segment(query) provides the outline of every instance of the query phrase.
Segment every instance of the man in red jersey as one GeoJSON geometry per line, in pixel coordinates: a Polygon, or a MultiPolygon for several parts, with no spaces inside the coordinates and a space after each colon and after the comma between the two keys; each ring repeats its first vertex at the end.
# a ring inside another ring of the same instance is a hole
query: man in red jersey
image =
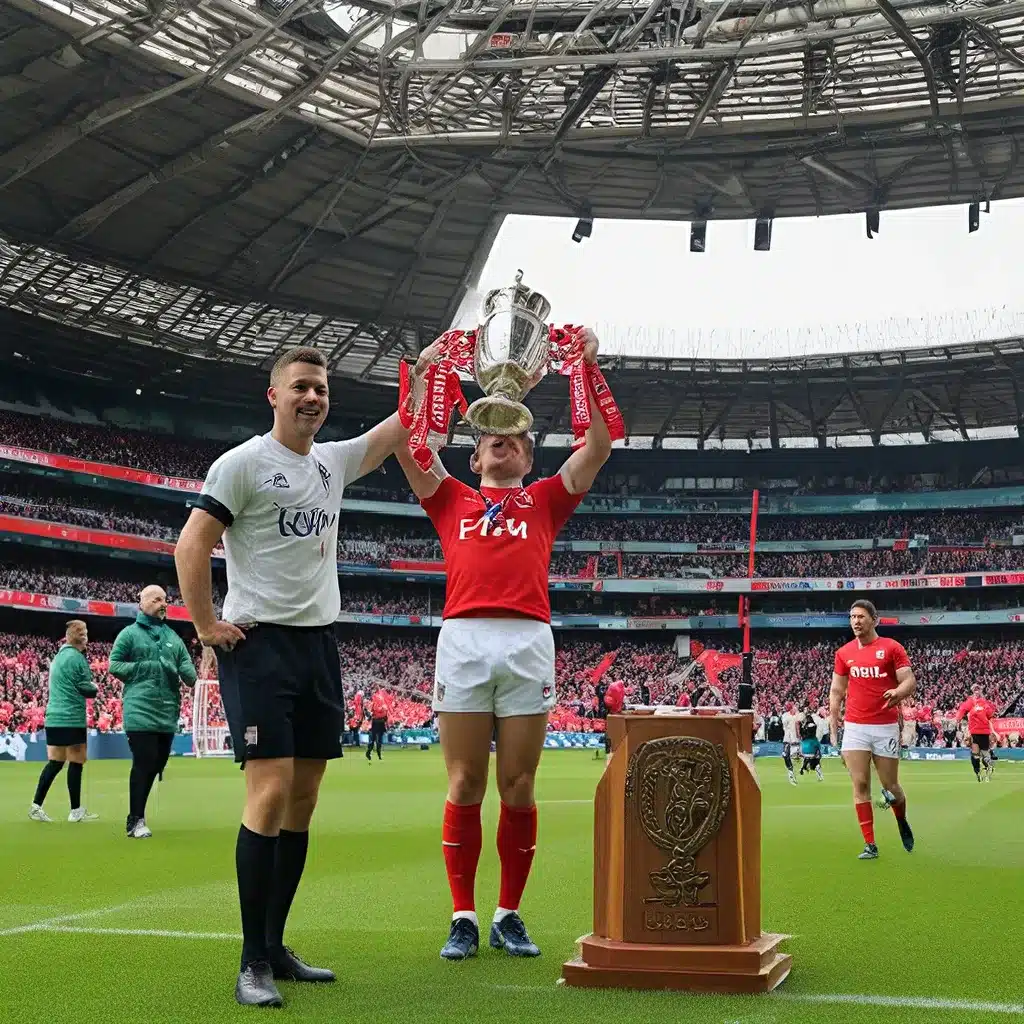
{"type": "MultiPolygon", "coordinates": [[[[447,576],[446,600],[436,654],[434,701],[449,783],[441,841],[453,903],[453,920],[441,958],[458,961],[476,954],[480,942],[473,887],[482,843],[480,807],[486,791],[492,735],[497,724],[496,777],[501,802],[497,841],[501,872],[500,894],[490,933],[490,944],[514,956],[539,956],[517,911],[535,853],[537,830],[534,781],[544,743],[549,712],[555,704],[555,646],[550,624],[549,569],[554,539],[592,485],[611,452],[610,434],[592,396],[592,420],[583,445],[573,452],[556,475],[522,486],[534,462],[531,435],[480,436],[469,465],[480,478],[479,491],[448,475],[436,456],[429,472],[421,471],[406,448],[397,453],[412,489],[435,526],[442,545],[447,576]]],[[[597,338],[588,330],[584,360],[596,362],[597,338]]]]}
{"type": "Polygon", "coordinates": [[[971,691],[971,696],[961,703],[955,715],[957,721],[961,721],[966,714],[971,738],[971,762],[978,781],[990,781],[992,773],[990,736],[996,734],[991,721],[998,714],[996,706],[981,695],[981,685],[973,684],[971,691]],[[985,770],[984,778],[981,773],[982,765],[985,770]]]}
{"type": "Polygon", "coordinates": [[[916,682],[906,650],[898,642],[877,635],[878,613],[870,600],[856,600],[850,608],[850,625],[855,638],[838,650],[835,659],[829,701],[830,740],[836,747],[841,705],[846,698],[842,754],[852,781],[855,808],[865,843],[860,859],[875,859],[879,855],[874,835],[871,795],[871,767],[873,762],[881,783],[886,803],[892,807],[904,847],[909,853],[914,847],[914,837],[906,818],[906,797],[898,779],[900,748],[900,703],[916,692],[916,682]]]}
{"type": "Polygon", "coordinates": [[[370,702],[371,714],[371,723],[366,754],[366,758],[369,763],[375,745],[378,759],[382,759],[381,751],[390,713],[390,702],[388,696],[384,690],[378,688],[373,694],[370,702]]]}

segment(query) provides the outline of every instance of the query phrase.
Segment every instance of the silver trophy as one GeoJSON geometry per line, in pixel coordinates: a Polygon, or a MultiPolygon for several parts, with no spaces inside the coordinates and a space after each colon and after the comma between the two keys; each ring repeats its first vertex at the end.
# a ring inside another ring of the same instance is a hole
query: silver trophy
{"type": "Polygon", "coordinates": [[[528,431],[534,422],[532,414],[521,399],[546,374],[550,355],[549,329],[546,319],[550,311],[550,304],[545,297],[522,284],[522,271],[518,271],[513,287],[490,290],[484,303],[483,322],[477,330],[474,354],[474,377],[486,395],[471,404],[465,415],[466,420],[481,434],[512,435],[528,431]]]}

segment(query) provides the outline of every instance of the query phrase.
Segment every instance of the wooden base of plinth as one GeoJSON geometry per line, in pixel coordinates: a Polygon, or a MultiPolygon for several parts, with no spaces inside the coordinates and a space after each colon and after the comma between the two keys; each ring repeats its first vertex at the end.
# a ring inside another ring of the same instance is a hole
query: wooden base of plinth
{"type": "Polygon", "coordinates": [[[580,957],[563,964],[563,984],[581,987],[678,990],[702,993],[751,994],[771,992],[785,980],[792,968],[792,957],[777,950],[788,935],[764,934],[745,946],[638,944],[599,938],[592,935],[581,940],[580,957]]]}

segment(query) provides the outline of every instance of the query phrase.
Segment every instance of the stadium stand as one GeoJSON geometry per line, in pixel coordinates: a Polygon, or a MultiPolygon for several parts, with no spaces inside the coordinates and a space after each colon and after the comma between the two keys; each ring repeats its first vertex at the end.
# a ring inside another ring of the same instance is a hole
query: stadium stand
{"type": "MultiPolygon", "coordinates": [[[[716,593],[653,594],[643,585],[675,580],[735,580],[747,575],[748,515],[717,509],[718,499],[689,498],[690,515],[578,514],[559,540],[601,544],[584,551],[556,550],[550,573],[587,589],[552,591],[555,615],[627,620],[630,636],[565,629],[558,633],[559,703],[551,717],[552,730],[599,731],[593,686],[603,677],[622,679],[634,697],[645,683],[653,701],[735,700],[739,672],[732,660],[718,672],[695,659],[702,649],[733,656],[739,649],[736,630],[691,635],[691,657],[677,654],[674,631],[647,631],[673,618],[691,621],[735,615],[735,599],[716,593]],[[707,550],[622,552],[620,544],[698,544],[707,550]],[[622,578],[642,584],[637,593],[603,593],[601,582],[622,578]]],[[[119,617],[128,613],[144,583],[158,582],[167,589],[173,610],[182,611],[168,552],[187,513],[188,492],[173,497],[137,487],[131,494],[102,490],[66,473],[31,474],[30,463],[7,459],[0,467],[0,556],[0,624],[8,625],[0,640],[0,729],[38,730],[46,698],[46,672],[63,616],[47,615],[46,628],[32,628],[40,616],[4,605],[4,593],[45,596],[32,606],[63,610],[62,600],[116,602],[119,617]],[[144,557],[125,559],[114,547],[68,541],[62,534],[75,527],[165,544],[144,557]],[[18,522],[35,521],[58,526],[63,550],[34,546],[18,522]]],[[[343,612],[354,624],[338,626],[347,697],[385,687],[395,698],[393,726],[413,728],[430,724],[434,626],[443,603],[443,577],[436,575],[441,551],[426,519],[354,510],[343,515],[339,537],[343,612]],[[435,576],[402,575],[396,564],[432,570],[435,576]]],[[[1024,533],[1024,501],[1015,507],[800,515],[765,514],[758,521],[758,542],[775,545],[756,554],[757,578],[919,577],[1022,569],[1014,540],[1024,533]],[[821,541],[861,544],[827,550],[800,550],[821,541]]],[[[848,594],[770,591],[753,599],[755,613],[809,616],[806,630],[786,633],[764,630],[755,638],[754,675],[761,715],[777,713],[788,700],[819,707],[831,672],[831,657],[842,633],[821,631],[821,616],[843,617],[848,594]]],[[[197,479],[225,445],[0,410],[3,442],[136,469],[197,479]]],[[[922,677],[922,697],[940,722],[980,678],[1000,705],[1020,708],[1024,686],[1024,643],[995,627],[970,634],[931,630],[927,635],[900,633],[922,677]]],[[[926,617],[948,613],[1000,614],[1002,623],[1024,620],[1019,582],[999,589],[897,590],[884,596],[883,610],[926,617]]],[[[844,476],[776,480],[776,491],[796,495],[918,493],[953,482],[936,473],[885,480],[870,475],[853,457],[844,476]]],[[[120,728],[120,683],[105,671],[110,638],[119,619],[94,620],[89,655],[101,692],[90,704],[90,724],[101,732],[120,728]]],[[[354,495],[408,503],[410,496],[383,475],[354,495]]],[[[658,472],[636,475],[632,494],[664,494],[658,472]]],[[[597,495],[588,506],[595,511],[618,508],[621,497],[597,495]]],[[[223,600],[223,571],[215,565],[215,599],[223,600]]],[[[188,732],[192,705],[184,701],[180,728],[188,732]]],[[[179,624],[195,649],[186,622],[179,624]]]]}

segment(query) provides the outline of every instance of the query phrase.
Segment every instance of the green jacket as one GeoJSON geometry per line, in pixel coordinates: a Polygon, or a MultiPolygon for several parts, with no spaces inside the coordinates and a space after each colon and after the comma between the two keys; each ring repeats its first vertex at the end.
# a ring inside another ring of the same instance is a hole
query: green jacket
{"type": "Polygon", "coordinates": [[[86,699],[97,695],[98,687],[92,682],[92,674],[85,655],[76,648],[65,643],[53,658],[49,672],[49,694],[45,717],[45,726],[49,728],[86,728],[86,699]]]}
{"type": "Polygon", "coordinates": [[[123,629],[116,638],[109,659],[110,672],[123,682],[123,719],[125,731],[177,732],[180,710],[180,681],[190,686],[196,682],[197,674],[184,642],[176,632],[162,620],[139,612],[135,623],[123,629]]]}

